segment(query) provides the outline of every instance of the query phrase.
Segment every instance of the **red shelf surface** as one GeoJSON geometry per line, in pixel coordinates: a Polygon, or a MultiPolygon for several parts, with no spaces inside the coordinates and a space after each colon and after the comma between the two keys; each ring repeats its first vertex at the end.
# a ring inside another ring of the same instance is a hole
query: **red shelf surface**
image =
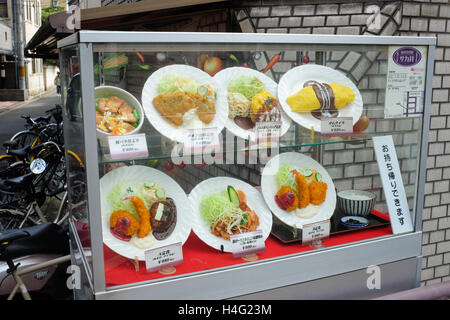
{"type": "MultiPolygon", "coordinates": [[[[176,266],[176,272],[169,275],[164,275],[158,272],[146,273],[145,262],[139,262],[139,271],[136,271],[135,262],[117,254],[105,245],[104,246],[105,269],[106,285],[108,287],[176,276],[217,268],[250,263],[240,258],[234,258],[232,253],[223,253],[209,246],[202,241],[192,232],[183,247],[183,264],[176,266]]],[[[390,226],[377,228],[362,230],[332,236],[322,242],[325,247],[331,247],[393,234],[390,226]]],[[[313,250],[310,246],[304,246],[300,243],[284,244],[272,236],[269,236],[265,243],[266,251],[258,254],[258,261],[313,250]]],[[[379,213],[386,219],[387,215],[379,213]]]]}

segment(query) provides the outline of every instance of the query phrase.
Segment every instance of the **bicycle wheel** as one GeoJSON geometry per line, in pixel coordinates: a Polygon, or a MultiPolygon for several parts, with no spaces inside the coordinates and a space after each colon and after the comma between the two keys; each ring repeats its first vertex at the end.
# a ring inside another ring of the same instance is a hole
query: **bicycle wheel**
{"type": "Polygon", "coordinates": [[[11,137],[10,141],[16,141],[17,143],[17,149],[23,148],[30,145],[33,147],[41,143],[39,135],[33,132],[29,131],[22,131],[17,133],[12,137],[11,137]]]}
{"type": "Polygon", "coordinates": [[[14,157],[10,155],[0,155],[0,178],[6,178],[8,177],[4,175],[7,175],[10,171],[10,167],[15,161],[14,157]]]}

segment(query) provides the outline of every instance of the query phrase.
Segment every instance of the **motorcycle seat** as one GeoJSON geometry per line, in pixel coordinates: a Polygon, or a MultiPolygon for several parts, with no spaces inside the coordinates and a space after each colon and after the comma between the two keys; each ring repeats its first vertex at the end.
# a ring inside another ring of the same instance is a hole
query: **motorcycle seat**
{"type": "Polygon", "coordinates": [[[3,146],[5,147],[16,148],[18,146],[19,142],[18,140],[13,140],[11,141],[7,141],[3,142],[3,146]]]}
{"type": "Polygon", "coordinates": [[[16,229],[0,231],[0,244],[2,239],[12,239],[4,247],[8,256],[12,259],[28,255],[37,254],[57,254],[66,255],[70,253],[69,244],[68,232],[60,226],[52,222],[48,222],[37,225],[20,229],[16,229]],[[24,236],[25,232],[30,235],[24,236]]]}
{"type": "Polygon", "coordinates": [[[13,229],[15,230],[11,230],[11,232],[0,233],[0,246],[5,246],[14,241],[17,240],[27,237],[31,235],[25,230],[21,229],[13,229]]]}
{"type": "Polygon", "coordinates": [[[21,190],[25,188],[26,185],[30,183],[34,176],[34,174],[30,172],[22,176],[6,179],[0,180],[0,190],[3,190],[7,192],[16,192],[21,190]]]}
{"type": "Polygon", "coordinates": [[[11,155],[16,156],[21,159],[25,158],[28,154],[30,150],[31,146],[26,146],[26,147],[19,149],[13,149],[9,150],[8,154],[11,155]]]}
{"type": "Polygon", "coordinates": [[[51,119],[52,115],[48,115],[44,116],[39,116],[31,119],[35,122],[49,122],[51,119]]]}

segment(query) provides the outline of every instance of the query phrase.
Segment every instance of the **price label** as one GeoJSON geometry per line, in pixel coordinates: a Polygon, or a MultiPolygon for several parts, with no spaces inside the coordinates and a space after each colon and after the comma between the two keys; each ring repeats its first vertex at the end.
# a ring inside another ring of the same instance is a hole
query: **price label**
{"type": "Polygon", "coordinates": [[[307,224],[303,225],[302,232],[302,243],[305,244],[311,243],[313,241],[328,238],[330,233],[330,220],[323,220],[325,221],[315,222],[317,223],[307,224]]]}
{"type": "Polygon", "coordinates": [[[266,142],[270,141],[275,142],[280,141],[282,121],[270,121],[266,122],[262,121],[264,122],[256,122],[255,125],[255,129],[254,127],[256,138],[256,143],[266,142]]]}
{"type": "Polygon", "coordinates": [[[266,251],[265,250],[265,244],[262,230],[258,230],[249,232],[231,235],[230,239],[232,247],[232,252],[234,257],[241,257],[262,252],[266,251]]]}
{"type": "Polygon", "coordinates": [[[337,118],[325,118],[321,119],[321,136],[342,136],[349,135],[353,133],[353,117],[339,117],[337,118]]]}
{"type": "Polygon", "coordinates": [[[145,134],[134,134],[136,135],[114,136],[109,136],[108,141],[110,150],[110,154],[112,159],[120,159],[131,158],[148,157],[148,151],[146,139],[145,134]]]}
{"type": "Polygon", "coordinates": [[[151,249],[145,251],[145,256],[146,268],[147,272],[152,272],[160,270],[171,266],[175,266],[183,263],[182,242],[177,243],[157,248],[151,249]]]}
{"type": "Polygon", "coordinates": [[[207,148],[211,148],[215,149],[215,148],[219,147],[219,140],[217,132],[217,128],[213,127],[209,128],[193,129],[186,130],[186,133],[184,141],[184,152],[191,152],[202,151],[207,148]]]}

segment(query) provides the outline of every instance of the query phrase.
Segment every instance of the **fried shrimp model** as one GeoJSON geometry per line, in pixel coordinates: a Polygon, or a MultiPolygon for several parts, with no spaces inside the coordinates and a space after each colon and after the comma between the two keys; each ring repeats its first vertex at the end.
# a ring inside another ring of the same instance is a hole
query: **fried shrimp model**
{"type": "Polygon", "coordinates": [[[138,232],[138,238],[142,238],[146,236],[150,233],[151,229],[150,218],[150,214],[145,205],[143,201],[143,200],[138,197],[134,196],[130,196],[130,197],[125,198],[122,200],[131,200],[131,201],[135,207],[137,212],[138,212],[140,220],[140,224],[138,232]]]}
{"type": "Polygon", "coordinates": [[[131,236],[137,233],[140,226],[139,222],[138,221],[133,215],[128,212],[124,210],[117,210],[113,212],[112,211],[110,218],[110,225],[113,229],[116,225],[119,219],[124,217],[129,219],[130,222],[129,227],[126,233],[127,236],[131,236]]]}
{"type": "Polygon", "coordinates": [[[307,181],[305,177],[297,171],[295,170],[293,171],[296,175],[295,180],[296,180],[298,191],[298,208],[302,209],[303,208],[307,207],[310,203],[310,194],[307,181]]]}
{"type": "Polygon", "coordinates": [[[327,189],[327,184],[324,182],[320,182],[314,181],[309,184],[309,192],[310,196],[311,204],[315,205],[319,205],[325,201],[327,189]]]}

